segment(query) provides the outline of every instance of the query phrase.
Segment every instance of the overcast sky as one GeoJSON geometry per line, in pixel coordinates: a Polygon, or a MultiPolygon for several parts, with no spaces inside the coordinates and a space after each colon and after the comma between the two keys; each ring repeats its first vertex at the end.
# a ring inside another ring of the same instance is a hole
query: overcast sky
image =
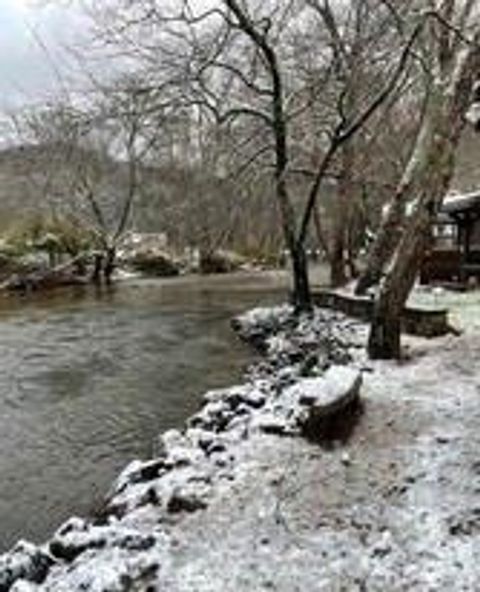
{"type": "Polygon", "coordinates": [[[72,10],[66,7],[66,3],[58,0],[42,7],[34,0],[0,0],[0,108],[9,108],[25,102],[37,102],[52,91],[55,81],[55,69],[51,63],[61,62],[61,47],[63,43],[73,40],[80,32],[78,18],[72,10]],[[47,47],[47,51],[42,46],[47,47]]]}

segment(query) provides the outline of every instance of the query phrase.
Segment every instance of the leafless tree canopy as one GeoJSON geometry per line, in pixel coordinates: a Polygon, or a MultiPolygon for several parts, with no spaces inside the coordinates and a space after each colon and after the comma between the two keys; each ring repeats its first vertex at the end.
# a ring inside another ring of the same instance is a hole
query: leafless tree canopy
{"type": "MultiPolygon", "coordinates": [[[[292,260],[295,303],[299,309],[310,307],[306,249],[320,249],[331,265],[333,283],[340,284],[357,275],[356,259],[377,232],[384,204],[394,196],[397,229],[406,202],[417,198],[417,186],[426,176],[412,173],[431,131],[433,114],[448,103],[461,122],[470,93],[467,88],[462,106],[455,102],[459,85],[468,85],[461,71],[475,69],[474,55],[478,40],[478,2],[474,0],[262,0],[111,0],[83,3],[92,30],[88,48],[72,48],[85,85],[30,113],[15,114],[15,124],[23,143],[50,146],[52,170],[44,172],[43,199],[56,208],[63,208],[92,228],[103,248],[112,250],[131,227],[165,230],[176,247],[193,246],[208,252],[225,245],[250,254],[274,256],[286,247],[292,260]],[[101,76],[94,65],[102,61],[101,76]]],[[[397,243],[386,245],[381,236],[398,236],[385,226],[379,233],[362,287],[378,279],[397,243]]],[[[462,126],[454,121],[455,135],[462,126]]]]}

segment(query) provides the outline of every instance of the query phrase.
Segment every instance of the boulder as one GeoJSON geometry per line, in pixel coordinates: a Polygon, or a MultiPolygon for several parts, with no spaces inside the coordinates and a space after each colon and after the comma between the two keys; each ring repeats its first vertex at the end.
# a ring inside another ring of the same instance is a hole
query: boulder
{"type": "Polygon", "coordinates": [[[52,558],[40,548],[26,541],[20,541],[13,549],[12,551],[4,555],[0,556],[0,592],[8,592],[14,583],[20,579],[39,584],[43,582],[53,562],[52,558]]]}
{"type": "Polygon", "coordinates": [[[208,253],[200,253],[199,264],[199,271],[203,274],[217,274],[233,272],[241,267],[245,263],[245,259],[236,253],[229,251],[220,250],[208,253]]]}
{"type": "Polygon", "coordinates": [[[304,378],[288,389],[290,396],[297,397],[300,404],[308,409],[309,416],[313,415],[319,418],[323,418],[336,413],[350,404],[359,397],[360,388],[362,383],[362,377],[361,372],[356,369],[346,366],[331,366],[322,376],[313,378],[304,378]]]}
{"type": "Polygon", "coordinates": [[[362,383],[362,373],[356,369],[346,366],[331,366],[322,377],[304,379],[287,389],[286,398],[298,401],[299,410],[296,414],[296,420],[304,435],[312,439],[336,439],[337,433],[349,433],[351,425],[351,420],[356,415],[351,413],[359,408],[360,390],[362,383]]]}
{"type": "Polygon", "coordinates": [[[139,250],[135,251],[123,259],[123,262],[129,267],[136,271],[146,275],[160,277],[171,277],[179,275],[180,268],[177,262],[172,259],[169,255],[162,251],[155,249],[147,249],[145,250],[139,250]]]}

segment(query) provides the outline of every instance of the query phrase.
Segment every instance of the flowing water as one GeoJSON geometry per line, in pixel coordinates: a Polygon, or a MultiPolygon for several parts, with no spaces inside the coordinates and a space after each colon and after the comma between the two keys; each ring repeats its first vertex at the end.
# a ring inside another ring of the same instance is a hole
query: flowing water
{"type": "Polygon", "coordinates": [[[209,388],[230,385],[240,378],[242,369],[252,358],[252,352],[238,341],[229,328],[230,316],[254,305],[278,301],[284,297],[280,279],[268,276],[235,276],[209,279],[147,280],[124,283],[111,290],[101,292],[85,288],[26,298],[3,298],[0,304],[0,553],[22,537],[41,543],[70,515],[88,515],[101,501],[116,474],[133,458],[147,458],[151,452],[155,436],[166,429],[178,426],[198,408],[200,395],[209,388]]]}

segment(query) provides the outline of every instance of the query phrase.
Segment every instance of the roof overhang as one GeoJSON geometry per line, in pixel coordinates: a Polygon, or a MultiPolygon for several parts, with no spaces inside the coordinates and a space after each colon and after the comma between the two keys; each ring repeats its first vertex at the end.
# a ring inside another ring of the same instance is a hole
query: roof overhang
{"type": "Polygon", "coordinates": [[[480,191],[476,191],[464,194],[455,194],[447,195],[444,200],[441,208],[441,212],[449,214],[455,214],[473,210],[480,210],[480,191]]]}

